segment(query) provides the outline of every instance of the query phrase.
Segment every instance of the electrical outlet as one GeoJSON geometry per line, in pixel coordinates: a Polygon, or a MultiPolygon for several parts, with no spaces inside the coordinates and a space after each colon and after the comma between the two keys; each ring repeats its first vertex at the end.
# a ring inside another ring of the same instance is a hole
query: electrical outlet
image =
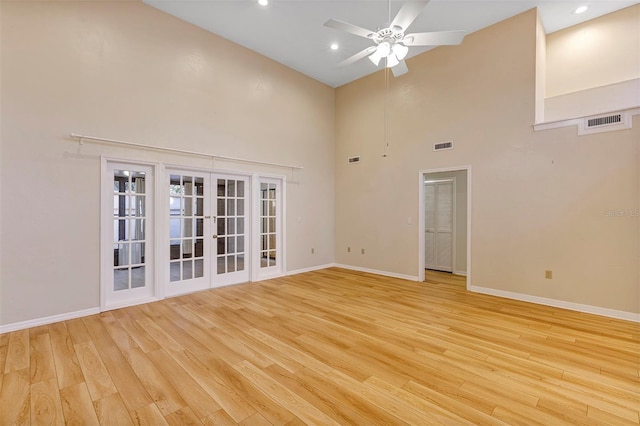
{"type": "Polygon", "coordinates": [[[315,249],[313,248],[311,248],[311,254],[314,254],[315,253],[315,249]]]}
{"type": "Polygon", "coordinates": [[[548,270],[546,270],[545,273],[545,279],[552,279],[552,271],[548,270]]]}
{"type": "Polygon", "coordinates": [[[361,254],[365,254],[365,250],[363,247],[361,250],[361,254]]]}
{"type": "Polygon", "coordinates": [[[351,251],[351,247],[347,247],[347,252],[350,253],[351,251]]]}

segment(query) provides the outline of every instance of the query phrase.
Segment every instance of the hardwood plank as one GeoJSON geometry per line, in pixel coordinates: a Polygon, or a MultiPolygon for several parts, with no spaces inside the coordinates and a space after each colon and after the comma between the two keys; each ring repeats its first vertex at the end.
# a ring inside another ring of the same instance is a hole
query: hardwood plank
{"type": "Polygon", "coordinates": [[[285,407],[260,391],[253,383],[222,359],[210,358],[205,361],[208,368],[216,372],[217,376],[223,381],[262,417],[272,424],[283,424],[294,418],[294,415],[285,407]]]}
{"type": "Polygon", "coordinates": [[[193,412],[189,407],[185,407],[170,414],[165,417],[166,422],[170,425],[179,426],[198,425],[202,425],[202,423],[193,412]]]}
{"type": "Polygon", "coordinates": [[[142,426],[160,426],[168,424],[162,414],[158,408],[155,404],[151,404],[140,408],[131,412],[132,421],[135,425],[142,426]]]}
{"type": "Polygon", "coordinates": [[[30,354],[29,347],[29,329],[26,330],[16,331],[9,334],[9,340],[7,348],[7,353],[5,362],[4,373],[9,373],[15,371],[22,370],[29,367],[29,358],[30,354]]]}
{"type": "Polygon", "coordinates": [[[112,312],[113,317],[117,320],[119,325],[121,326],[143,351],[148,352],[160,349],[161,347],[152,337],[147,334],[131,315],[131,309],[121,309],[112,312]]]}
{"type": "Polygon", "coordinates": [[[69,334],[71,337],[74,344],[87,343],[91,341],[91,337],[85,327],[82,318],[73,319],[65,321],[65,325],[69,334]]]}
{"type": "Polygon", "coordinates": [[[174,387],[140,348],[133,348],[130,353],[130,363],[134,371],[159,409],[161,413],[165,416],[188,405],[174,387]]]}
{"type": "Polygon", "coordinates": [[[21,370],[15,370],[4,374],[2,388],[0,391],[0,425],[26,425],[30,424],[30,391],[29,368],[27,367],[21,370]]]}
{"type": "Polygon", "coordinates": [[[36,383],[45,381],[49,381],[56,378],[56,373],[55,364],[53,356],[49,332],[37,334],[30,333],[30,379],[31,383],[36,383]]]}
{"type": "Polygon", "coordinates": [[[296,416],[302,420],[310,424],[322,424],[326,425],[333,424],[337,425],[338,423],[328,416],[283,386],[258,368],[247,361],[240,362],[233,367],[242,374],[267,396],[287,407],[287,410],[292,412],[296,416]]]}
{"type": "Polygon", "coordinates": [[[172,352],[171,355],[178,364],[191,375],[194,379],[216,402],[221,407],[237,422],[241,421],[252,415],[257,411],[248,403],[230,386],[213,371],[200,361],[200,359],[187,351],[172,352]]]}
{"type": "Polygon", "coordinates": [[[61,389],[84,382],[84,378],[76,355],[72,340],[68,332],[64,323],[62,322],[49,325],[50,340],[56,371],[57,378],[59,389],[61,389]]]}
{"type": "Polygon", "coordinates": [[[97,417],[100,425],[124,426],[134,424],[119,394],[113,393],[93,402],[97,417]]]}
{"type": "Polygon", "coordinates": [[[60,390],[60,396],[62,408],[66,424],[71,425],[84,425],[88,426],[95,425],[100,425],[87,387],[83,382],[79,384],[68,386],[60,390]]]}
{"type": "Polygon", "coordinates": [[[60,396],[56,379],[53,378],[47,381],[39,381],[31,385],[31,424],[38,425],[65,425],[60,396]]]}
{"type": "Polygon", "coordinates": [[[102,399],[109,395],[118,392],[112,381],[110,376],[102,361],[99,354],[92,341],[85,343],[81,343],[74,345],[76,354],[78,358],[89,392],[93,401],[102,399]]]}
{"type": "Polygon", "coordinates": [[[221,409],[217,411],[202,419],[202,423],[206,426],[235,426],[237,423],[223,410],[221,409]]]}
{"type": "Polygon", "coordinates": [[[0,381],[4,371],[5,363],[8,351],[9,333],[4,333],[6,334],[0,334],[0,381]]]}
{"type": "Polygon", "coordinates": [[[199,419],[221,410],[220,405],[204,391],[200,385],[196,382],[192,376],[188,373],[172,358],[164,351],[164,350],[161,349],[147,354],[154,364],[174,387],[189,407],[190,406],[199,419]]]}
{"type": "Polygon", "coordinates": [[[255,414],[244,420],[238,423],[239,426],[272,426],[273,424],[266,419],[259,413],[255,413],[255,414]]]}
{"type": "Polygon", "coordinates": [[[132,411],[150,404],[154,401],[148,394],[146,390],[102,324],[98,316],[93,315],[83,319],[84,323],[92,338],[92,341],[99,352],[104,365],[107,370],[112,381],[125,404],[128,410],[132,411]]]}
{"type": "MultiPolygon", "coordinates": [[[[323,376],[316,375],[312,379],[310,370],[300,370],[295,373],[291,373],[278,365],[273,365],[266,369],[267,374],[287,388],[304,399],[339,423],[357,425],[370,423],[373,416],[381,423],[389,423],[380,409],[377,413],[376,407],[368,404],[363,400],[355,403],[358,397],[354,394],[345,396],[323,376]]],[[[290,421],[300,420],[296,417],[290,421]]]]}

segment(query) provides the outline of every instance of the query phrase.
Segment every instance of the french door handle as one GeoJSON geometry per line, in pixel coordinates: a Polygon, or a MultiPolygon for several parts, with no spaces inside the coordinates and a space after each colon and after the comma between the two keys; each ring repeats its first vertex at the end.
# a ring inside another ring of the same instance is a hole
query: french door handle
{"type": "Polygon", "coordinates": [[[218,235],[213,235],[212,238],[217,239],[218,237],[218,235]]]}

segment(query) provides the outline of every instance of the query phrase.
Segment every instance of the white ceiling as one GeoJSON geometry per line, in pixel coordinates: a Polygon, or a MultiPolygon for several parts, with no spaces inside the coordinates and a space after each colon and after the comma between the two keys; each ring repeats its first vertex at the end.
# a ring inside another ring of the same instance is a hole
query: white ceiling
{"type": "MultiPolygon", "coordinates": [[[[145,3],[248,48],[333,87],[337,87],[372,73],[378,69],[366,59],[344,67],[336,66],[339,62],[372,44],[370,40],[323,26],[328,19],[333,18],[373,30],[389,22],[389,4],[387,0],[270,0],[270,4],[265,7],[258,5],[256,0],[144,0],[145,3]],[[339,43],[340,49],[335,51],[330,50],[330,43],[339,43]]],[[[547,34],[638,3],[636,0],[432,0],[410,27],[408,33],[450,30],[464,30],[468,34],[537,6],[547,34]],[[572,12],[582,3],[591,6],[584,14],[577,15],[572,12]]],[[[391,1],[391,19],[395,16],[404,1],[391,1]]],[[[409,57],[426,51],[429,47],[410,47],[409,57]]]]}

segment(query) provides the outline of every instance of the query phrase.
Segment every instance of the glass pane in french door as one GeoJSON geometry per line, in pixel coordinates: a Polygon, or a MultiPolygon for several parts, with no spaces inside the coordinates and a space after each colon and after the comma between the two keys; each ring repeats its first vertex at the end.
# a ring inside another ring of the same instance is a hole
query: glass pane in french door
{"type": "Polygon", "coordinates": [[[247,257],[248,205],[248,179],[244,177],[217,176],[214,180],[216,186],[214,206],[215,214],[214,224],[215,230],[215,259],[214,274],[219,277],[214,277],[214,284],[224,284],[234,282],[241,282],[248,279],[247,257]]]}
{"type": "Polygon", "coordinates": [[[277,188],[275,183],[268,183],[262,182],[260,185],[260,192],[261,196],[260,203],[260,267],[265,268],[273,266],[277,264],[277,245],[276,245],[278,229],[277,225],[278,221],[277,214],[277,188]]]}
{"type": "Polygon", "coordinates": [[[169,181],[169,282],[194,280],[205,276],[205,178],[201,176],[170,174],[169,181]]]}
{"type": "Polygon", "coordinates": [[[146,237],[147,209],[146,172],[131,170],[113,170],[113,250],[114,254],[113,267],[113,291],[122,291],[145,286],[146,260],[145,251],[147,243],[146,237]]]}

